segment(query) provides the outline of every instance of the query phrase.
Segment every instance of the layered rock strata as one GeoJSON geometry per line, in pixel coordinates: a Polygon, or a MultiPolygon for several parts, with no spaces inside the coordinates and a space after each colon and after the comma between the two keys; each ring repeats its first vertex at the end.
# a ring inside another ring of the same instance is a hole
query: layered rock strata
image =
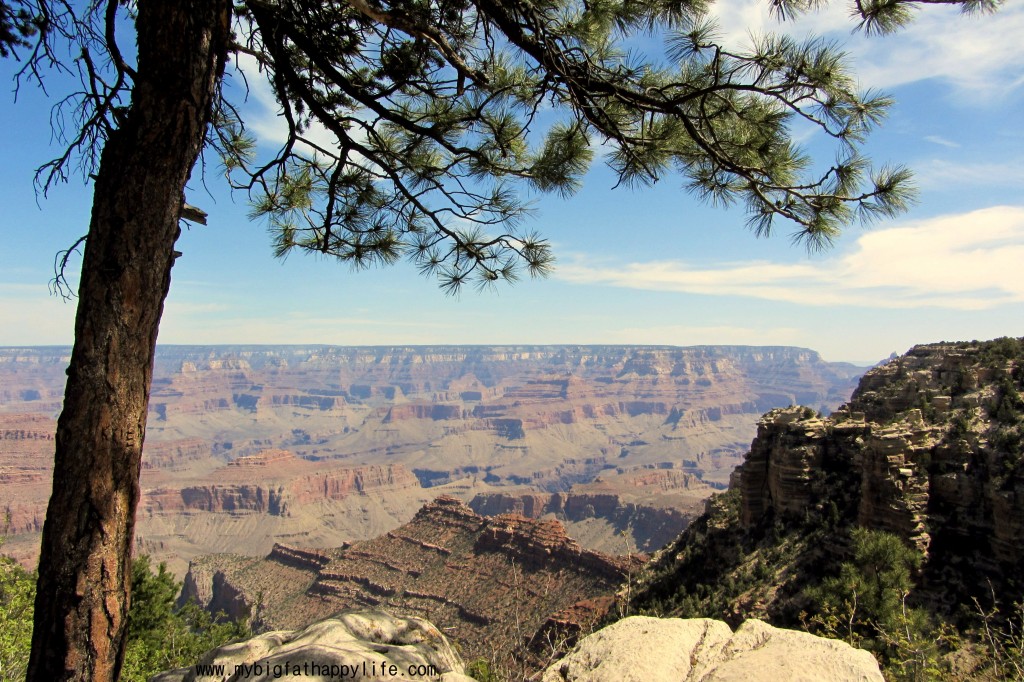
{"type": "Polygon", "coordinates": [[[770,411],[758,424],[758,434],[740,471],[741,521],[748,529],[774,514],[798,518],[811,510],[822,513],[827,505],[835,506],[834,514],[866,527],[895,533],[927,554],[939,553],[935,560],[970,549],[974,565],[1019,567],[1024,559],[1024,468],[1021,455],[1024,418],[1024,342],[920,345],[901,357],[867,373],[848,404],[825,419],[806,407],[770,411]]]}
{"type": "Polygon", "coordinates": [[[152,488],[144,491],[140,512],[145,515],[192,511],[215,512],[253,512],[278,516],[289,516],[291,507],[309,505],[318,501],[337,501],[355,495],[392,493],[420,487],[417,478],[401,464],[371,465],[359,467],[329,467],[300,459],[286,451],[272,450],[253,456],[242,457],[232,461],[210,476],[216,483],[175,488],[152,488]]]}
{"type": "Polygon", "coordinates": [[[669,507],[659,507],[623,501],[619,495],[607,493],[555,493],[551,494],[535,493],[490,493],[476,495],[469,503],[470,508],[483,516],[497,516],[503,514],[517,514],[534,520],[550,515],[562,522],[581,522],[591,519],[600,519],[609,522],[619,534],[628,534],[630,543],[639,551],[654,551],[675,538],[695,514],[669,507]]]}
{"type": "Polygon", "coordinates": [[[277,546],[265,560],[213,555],[192,562],[182,599],[194,599],[207,608],[219,606],[231,614],[249,615],[259,627],[300,627],[344,608],[381,608],[431,619],[457,643],[469,658],[494,657],[507,661],[514,651],[527,657],[530,643],[553,614],[565,630],[579,632],[594,626],[596,610],[570,609],[584,599],[596,599],[606,611],[612,602],[597,599],[613,595],[622,583],[641,569],[642,557],[613,557],[581,548],[556,521],[538,521],[510,513],[484,519],[455,498],[441,497],[422,508],[408,524],[373,540],[356,542],[345,548],[312,552],[277,546]],[[244,607],[237,604],[237,594],[243,595],[244,607]]]}
{"type": "MultiPolygon", "coordinates": [[[[143,488],[150,491],[143,503],[138,549],[179,568],[199,551],[269,551],[274,541],[310,545],[372,537],[405,521],[429,497],[411,488],[367,484],[364,504],[350,505],[351,496],[338,499],[352,482],[325,483],[320,472],[390,464],[412,470],[422,487],[446,485],[446,491],[467,496],[499,486],[552,493],[569,491],[621,469],[667,465],[722,487],[752,438],[754,418],[763,410],[800,401],[831,409],[847,397],[859,368],[824,361],[813,351],[786,347],[546,346],[344,348],[323,346],[161,346],[157,352],[143,460],[143,488]],[[298,490],[294,462],[255,458],[284,449],[319,467],[305,468],[306,490],[298,490]],[[237,475],[226,463],[234,462],[249,475],[237,475]],[[250,514],[269,522],[255,524],[250,514]]],[[[5,549],[33,564],[50,487],[55,418],[60,408],[69,348],[2,348],[0,358],[0,509],[11,513],[5,549]]],[[[571,529],[592,546],[612,548],[619,518],[571,529]]],[[[623,495],[623,502],[688,510],[673,491],[656,500],[634,498],[622,487],[588,491],[623,495]]]]}

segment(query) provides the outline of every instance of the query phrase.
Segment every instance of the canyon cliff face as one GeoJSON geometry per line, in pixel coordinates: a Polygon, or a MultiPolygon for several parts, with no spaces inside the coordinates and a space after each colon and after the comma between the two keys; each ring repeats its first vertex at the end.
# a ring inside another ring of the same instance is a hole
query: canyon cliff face
{"type": "Polygon", "coordinates": [[[551,636],[584,635],[615,603],[614,594],[622,583],[641,569],[642,556],[612,556],[581,548],[557,521],[534,520],[514,513],[484,519],[454,497],[440,497],[419,510],[410,522],[373,540],[361,541],[335,549],[305,550],[279,545],[263,560],[232,555],[212,555],[192,561],[181,599],[193,599],[210,610],[222,609],[233,616],[250,618],[260,628],[299,628],[345,608],[379,608],[429,619],[457,643],[467,661],[481,657],[506,662],[514,654],[539,666],[551,636]]]}
{"type": "Polygon", "coordinates": [[[209,476],[212,482],[201,485],[188,485],[178,488],[150,488],[145,491],[139,512],[146,515],[193,511],[217,513],[246,511],[277,516],[289,516],[292,508],[324,501],[339,501],[355,495],[375,495],[396,494],[420,488],[417,478],[400,464],[342,468],[302,460],[289,451],[267,450],[252,456],[244,456],[231,461],[209,476]]]}
{"type": "Polygon", "coordinates": [[[691,519],[697,515],[697,510],[691,507],[689,513],[672,507],[657,507],[624,501],[618,494],[600,493],[489,493],[475,495],[468,505],[477,513],[488,517],[506,514],[514,514],[533,519],[550,516],[567,526],[571,534],[575,525],[599,519],[612,525],[618,538],[617,549],[615,536],[611,539],[609,551],[629,549],[650,552],[658,549],[676,537],[691,519]]]}
{"type": "Polygon", "coordinates": [[[1021,444],[1023,415],[1024,355],[1010,339],[1002,344],[939,344],[915,347],[904,356],[866,373],[848,405],[824,419],[800,407],[769,412],[761,421],[749,454],[740,471],[741,521],[749,529],[770,514],[793,517],[829,503],[864,527],[895,533],[937,560],[969,547],[988,568],[1019,566],[1024,558],[1024,471],[1021,444]]]}
{"type": "Polygon", "coordinates": [[[762,417],[755,440],[728,493],[709,498],[706,511],[656,557],[636,605],[642,608],[679,608],[679,604],[707,603],[707,594],[718,595],[715,604],[727,619],[762,616],[793,625],[808,608],[806,589],[839,572],[839,565],[850,560],[854,528],[885,531],[901,538],[921,559],[909,600],[912,605],[924,605],[948,618],[959,618],[976,602],[1010,604],[1019,599],[1024,551],[1024,338],[983,342],[922,345],[865,374],[849,403],[826,417],[807,407],[776,409],[762,417]]]}
{"type": "MultiPolygon", "coordinates": [[[[621,529],[659,523],[638,507],[675,508],[687,514],[715,488],[723,488],[754,434],[756,417],[766,409],[803,402],[831,410],[847,398],[859,368],[823,361],[815,352],[797,348],[584,346],[547,346],[346,348],[325,346],[161,346],[157,353],[144,453],[138,548],[180,570],[197,551],[266,551],[277,541],[308,546],[369,538],[408,520],[417,507],[435,494],[447,493],[468,500],[478,493],[500,492],[610,494],[639,509],[592,521],[565,520],[589,546],[610,548],[621,529]],[[701,481],[685,490],[636,485],[626,472],[665,468],[701,481]],[[266,460],[266,452],[287,451],[311,466],[301,470],[295,462],[266,460]],[[372,480],[386,470],[396,476],[392,484],[372,480]],[[241,477],[229,467],[234,462],[249,473],[241,477]]],[[[60,407],[68,349],[47,348],[0,349],[0,509],[11,513],[5,550],[32,564],[49,491],[55,418],[60,407]]],[[[661,537],[636,541],[652,548],[661,537]]]]}

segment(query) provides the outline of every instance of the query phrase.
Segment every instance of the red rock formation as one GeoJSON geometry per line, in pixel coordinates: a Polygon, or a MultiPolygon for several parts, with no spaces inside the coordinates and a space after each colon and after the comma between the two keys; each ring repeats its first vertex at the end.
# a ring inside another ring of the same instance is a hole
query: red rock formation
{"type": "Polygon", "coordinates": [[[276,543],[266,559],[297,568],[307,570],[318,570],[330,563],[331,557],[324,552],[293,547],[276,543]]]}
{"type": "Polygon", "coordinates": [[[148,469],[183,470],[187,468],[190,463],[203,460],[211,456],[212,450],[210,444],[200,438],[186,438],[174,440],[147,442],[142,467],[148,469]]]}
{"type": "Polygon", "coordinates": [[[297,627],[343,608],[372,605],[397,612],[423,614],[459,643],[468,659],[496,654],[503,658],[537,638],[536,631],[553,619],[561,624],[574,617],[583,631],[588,606],[612,604],[619,584],[642,565],[641,557],[614,557],[581,549],[556,521],[535,521],[513,514],[485,520],[455,498],[441,497],[420,509],[409,523],[374,540],[357,542],[344,549],[315,552],[278,546],[264,561],[245,560],[227,555],[206,557],[193,562],[185,592],[205,603],[255,603],[255,595],[274,593],[273,599],[265,599],[258,615],[265,627],[297,627]]]}
{"type": "MultiPolygon", "coordinates": [[[[157,351],[142,486],[150,491],[149,513],[165,517],[152,529],[144,509],[141,532],[172,544],[187,524],[167,518],[175,513],[285,514],[296,505],[358,494],[377,495],[377,511],[414,481],[393,471],[393,481],[374,481],[385,474],[366,471],[359,477],[320,474],[342,462],[408,463],[411,454],[425,484],[479,475],[490,483],[526,485],[554,493],[595,479],[611,464],[633,466],[668,460],[702,470],[721,483],[753,434],[751,421],[762,409],[805,399],[832,406],[845,397],[849,369],[825,364],[810,350],[776,348],[558,346],[342,348],[336,347],[172,347],[157,351]],[[300,455],[299,462],[275,462],[248,469],[244,460],[267,449],[290,450],[300,455]],[[174,499],[186,488],[189,501],[174,499]],[[222,466],[228,458],[239,461],[235,467],[222,466]]],[[[68,349],[0,349],[0,508],[12,509],[11,533],[34,533],[48,497],[54,415],[59,411],[68,349]],[[34,414],[34,423],[19,424],[13,413],[34,414]]],[[[180,545],[167,551],[184,555],[193,550],[180,545]]],[[[286,531],[316,533],[309,526],[286,531]]]]}
{"type": "Polygon", "coordinates": [[[225,482],[187,486],[177,489],[164,487],[145,490],[139,511],[145,515],[178,513],[188,511],[221,512],[250,512],[275,515],[287,515],[292,507],[310,505],[319,500],[340,500],[350,496],[372,492],[382,494],[391,491],[420,487],[417,478],[401,465],[369,466],[315,471],[322,466],[303,460],[286,451],[271,450],[252,456],[241,457],[227,464],[216,478],[225,482]],[[258,479],[259,483],[234,483],[233,480],[249,480],[258,479]]]}
{"type": "Polygon", "coordinates": [[[1024,559],[1024,474],[1018,464],[1019,452],[1006,452],[1003,443],[1014,419],[1011,406],[1019,397],[1024,358],[990,350],[1000,342],[917,346],[905,355],[867,373],[849,404],[826,420],[807,408],[778,409],[764,416],[741,472],[741,521],[750,528],[770,513],[799,516],[830,501],[855,517],[859,525],[896,533],[927,553],[937,537],[945,538],[941,551],[955,556],[957,546],[976,547],[975,553],[1005,566],[1019,566],[1024,559]]]}

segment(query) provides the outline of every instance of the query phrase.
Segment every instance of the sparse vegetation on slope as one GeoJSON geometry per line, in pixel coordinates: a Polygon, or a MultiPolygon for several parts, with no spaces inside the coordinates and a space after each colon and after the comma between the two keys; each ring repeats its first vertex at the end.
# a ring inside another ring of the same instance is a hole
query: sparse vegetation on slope
{"type": "MultiPolygon", "coordinates": [[[[208,650],[223,643],[248,636],[248,630],[243,624],[235,622],[219,622],[193,603],[175,609],[174,603],[181,586],[161,563],[154,572],[147,556],[140,556],[132,564],[132,601],[129,614],[128,639],[125,660],[120,679],[124,682],[144,682],[159,671],[193,664],[208,650]]],[[[31,642],[33,608],[36,578],[9,558],[0,557],[0,681],[9,682],[25,679],[31,642]]]]}
{"type": "Polygon", "coordinates": [[[734,625],[750,616],[844,640],[875,653],[891,680],[972,679],[1024,679],[1021,652],[1021,552],[1024,511],[1021,435],[1024,430],[1024,342],[1017,339],[922,346],[867,374],[848,406],[827,420],[800,407],[766,414],[735,487],[708,502],[706,513],[652,561],[633,601],[633,609],[658,615],[722,618],[734,625]]]}

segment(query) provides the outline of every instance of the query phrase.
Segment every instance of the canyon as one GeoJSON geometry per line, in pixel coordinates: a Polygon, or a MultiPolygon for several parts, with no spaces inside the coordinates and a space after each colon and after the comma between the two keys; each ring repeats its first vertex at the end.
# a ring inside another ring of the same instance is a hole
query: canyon
{"type": "Polygon", "coordinates": [[[900,598],[913,607],[927,608],[933,618],[959,623],[976,609],[1019,601],[1024,545],[1024,339],[1003,338],[992,341],[920,345],[863,375],[848,404],[826,416],[806,407],[777,408],[764,415],[745,461],[736,471],[730,492],[709,498],[706,510],[653,559],[636,606],[678,615],[707,597],[728,621],[764,616],[777,625],[795,625],[805,618],[816,585],[853,555],[855,531],[885,532],[899,539],[917,558],[912,587],[900,598]]]}
{"type": "Polygon", "coordinates": [[[377,538],[328,549],[306,550],[277,544],[264,559],[228,554],[204,556],[191,562],[180,601],[194,600],[209,611],[248,620],[257,631],[300,628],[346,609],[377,609],[427,619],[454,642],[467,660],[484,659],[506,670],[520,664],[529,670],[539,669],[549,657],[591,631],[615,604],[614,592],[643,566],[642,555],[612,556],[583,548],[567,535],[559,521],[531,519],[514,513],[484,518],[455,498],[443,495],[421,508],[409,522],[377,538]]]}
{"type": "Polygon", "coordinates": [[[969,547],[975,555],[975,568],[991,571],[1019,566],[1024,559],[1024,470],[1021,459],[1021,419],[1024,409],[1019,392],[1024,382],[1024,357],[991,351],[991,345],[939,344],[915,347],[903,357],[866,373],[848,404],[827,418],[798,408],[776,410],[764,415],[750,452],[740,470],[741,524],[749,530],[768,515],[793,517],[832,501],[842,516],[855,520],[859,526],[886,531],[899,536],[941,567],[969,547]]]}
{"type": "MultiPolygon", "coordinates": [[[[486,514],[518,513],[528,517],[558,518],[587,547],[617,553],[633,549],[652,551],[700,512],[705,497],[724,487],[755,434],[758,416],[768,409],[806,403],[828,412],[847,400],[862,369],[845,363],[827,363],[811,350],[782,347],[506,346],[500,347],[160,346],[157,355],[144,455],[136,548],[166,562],[181,576],[192,557],[209,552],[268,553],[276,543],[299,547],[326,547],[376,537],[408,521],[422,505],[441,494],[453,495],[486,514]]],[[[0,348],[0,506],[6,517],[4,552],[33,563],[48,495],[55,420],[60,408],[69,349],[63,348],[0,348]]]]}

